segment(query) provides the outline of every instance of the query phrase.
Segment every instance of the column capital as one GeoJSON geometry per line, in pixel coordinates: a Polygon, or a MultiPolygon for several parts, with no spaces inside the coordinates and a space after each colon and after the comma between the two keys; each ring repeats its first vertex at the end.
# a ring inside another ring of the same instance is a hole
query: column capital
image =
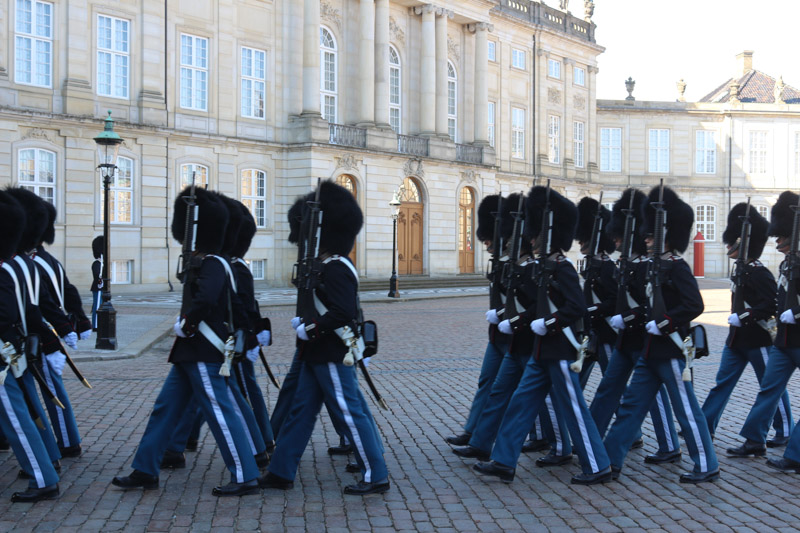
{"type": "Polygon", "coordinates": [[[436,8],[436,13],[438,16],[442,16],[448,19],[453,19],[454,17],[454,12],[445,8],[441,7],[436,8]]]}
{"type": "Polygon", "coordinates": [[[414,15],[421,15],[424,13],[436,13],[438,9],[435,5],[431,4],[425,4],[423,5],[415,6],[412,8],[414,15]]]}
{"type": "Polygon", "coordinates": [[[596,74],[599,73],[599,68],[595,66],[590,66],[592,65],[588,66],[587,67],[587,71],[590,73],[596,74]]]}
{"type": "Polygon", "coordinates": [[[565,57],[564,59],[563,57],[563,61],[565,65],[573,65],[575,64],[575,60],[570,58],[565,57]]]}
{"type": "Polygon", "coordinates": [[[550,52],[546,50],[542,49],[538,49],[536,52],[538,56],[544,56],[548,58],[550,57],[550,52]]]}
{"type": "Polygon", "coordinates": [[[494,32],[494,25],[486,22],[477,22],[475,23],[470,23],[465,25],[467,29],[470,33],[476,33],[479,31],[483,31],[494,32]]]}

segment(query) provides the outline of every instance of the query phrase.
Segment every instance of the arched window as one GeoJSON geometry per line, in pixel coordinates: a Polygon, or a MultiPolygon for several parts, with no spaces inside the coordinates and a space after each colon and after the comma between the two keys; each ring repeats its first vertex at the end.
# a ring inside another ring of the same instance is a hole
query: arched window
{"type": "Polygon", "coordinates": [[[323,118],[331,123],[337,123],[337,93],[338,89],[337,68],[337,49],[335,40],[331,32],[325,27],[320,27],[321,81],[321,109],[323,118]]]}
{"type": "Polygon", "coordinates": [[[264,171],[253,169],[242,170],[241,177],[241,201],[251,212],[255,220],[257,227],[261,228],[266,227],[266,174],[264,171]]]}
{"type": "Polygon", "coordinates": [[[421,196],[418,187],[412,178],[405,178],[401,186],[398,191],[398,197],[401,202],[421,202],[421,196]]]}
{"type": "Polygon", "coordinates": [[[181,166],[180,177],[180,188],[182,189],[191,184],[192,177],[192,173],[195,172],[195,183],[197,187],[208,187],[209,182],[208,179],[208,168],[199,164],[193,164],[185,164],[181,166]]]}
{"type": "MultiPolygon", "coordinates": [[[[117,224],[132,224],[132,208],[134,177],[135,168],[134,161],[130,158],[119,156],[117,160],[117,169],[111,182],[110,187],[110,200],[109,204],[110,222],[117,224]]],[[[104,221],[105,213],[101,203],[100,214],[100,220],[104,221]]]]}
{"type": "Polygon", "coordinates": [[[19,186],[34,193],[51,204],[55,204],[56,154],[47,150],[35,148],[19,150],[18,169],[18,178],[19,186]]]}
{"type": "Polygon", "coordinates": [[[447,85],[448,91],[448,133],[452,141],[457,142],[457,76],[456,71],[452,63],[448,60],[448,81],[447,85]]]}
{"type": "Polygon", "coordinates": [[[712,205],[698,205],[695,210],[696,231],[700,231],[704,237],[706,241],[716,241],[716,207],[712,205]]]}
{"type": "Polygon", "coordinates": [[[390,124],[395,133],[401,133],[401,119],[402,115],[401,98],[401,66],[399,54],[395,48],[390,45],[389,48],[390,87],[390,100],[389,104],[390,114],[390,124]]]}
{"type": "Polygon", "coordinates": [[[357,193],[355,181],[349,175],[343,174],[336,177],[336,183],[341,186],[348,190],[353,196],[357,197],[357,193]]]}

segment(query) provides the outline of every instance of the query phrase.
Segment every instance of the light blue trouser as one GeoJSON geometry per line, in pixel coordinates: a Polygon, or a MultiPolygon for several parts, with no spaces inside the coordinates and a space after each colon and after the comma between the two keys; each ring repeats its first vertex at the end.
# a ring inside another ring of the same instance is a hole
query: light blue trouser
{"type": "MultiPolygon", "coordinates": [[[[769,355],[769,347],[764,347],[748,349],[734,349],[724,346],[722,353],[719,369],[716,376],[716,384],[709,393],[702,407],[705,416],[707,420],[710,433],[714,435],[720,419],[734,389],[748,363],[752,366],[760,385],[762,384],[769,355]]],[[[772,425],[775,430],[776,437],[790,437],[793,427],[790,403],[788,392],[784,389],[777,406],[772,425]]]]}
{"type": "MultiPolygon", "coordinates": [[[[800,367],[800,348],[780,348],[773,346],[770,351],[768,360],[763,378],[761,382],[761,387],[754,404],[740,432],[741,437],[764,444],[770,423],[772,421],[787,385],[795,369],[800,367]]],[[[792,430],[791,437],[784,453],[785,458],[800,462],[800,422],[792,430]]]]}
{"type": "Polygon", "coordinates": [[[52,463],[53,462],[61,459],[61,454],[55,437],[52,432],[51,427],[47,422],[48,419],[40,402],[34,377],[28,369],[17,382],[20,387],[25,389],[27,396],[31,401],[33,407],[43,424],[43,428],[37,428],[52,463]]]}
{"type": "Polygon", "coordinates": [[[632,443],[646,415],[661,387],[665,386],[682,431],[691,457],[695,464],[694,472],[710,472],[719,468],[705,417],[696,399],[691,381],[682,381],[682,374],[686,363],[681,359],[646,359],[640,358],[635,367],[633,376],[620,404],[615,422],[610,429],[605,440],[605,445],[612,464],[621,468],[632,443]]]}
{"type": "Polygon", "coordinates": [[[478,388],[473,399],[468,417],[463,429],[465,433],[472,434],[475,430],[481,417],[481,414],[488,400],[505,355],[508,351],[509,345],[505,343],[497,343],[489,342],[486,347],[478,383],[478,388]]]}
{"type": "Polygon", "coordinates": [[[271,425],[267,406],[263,395],[257,381],[255,367],[254,363],[244,357],[238,364],[249,402],[253,412],[263,440],[267,446],[274,443],[275,440],[271,425]]]}
{"type": "Polygon", "coordinates": [[[313,431],[317,416],[324,402],[327,406],[332,420],[345,428],[347,438],[352,445],[365,482],[379,482],[387,479],[388,475],[377,428],[360,392],[355,372],[355,366],[346,366],[340,363],[325,363],[315,364],[301,363],[297,387],[291,411],[283,425],[279,434],[275,452],[270,463],[269,472],[288,480],[294,480],[299,463],[313,431]]]}
{"type": "Polygon", "coordinates": [[[235,409],[229,388],[224,377],[219,375],[220,363],[182,362],[173,365],[159,394],[133,462],[133,468],[154,476],[158,476],[164,452],[178,422],[185,416],[188,404],[194,397],[207,421],[234,482],[241,483],[256,479],[259,474],[248,439],[235,409]]]}
{"type": "MultiPolygon", "coordinates": [[[[605,435],[614,413],[617,412],[629,379],[640,356],[639,352],[627,352],[614,349],[612,353],[607,369],[598,387],[591,405],[590,411],[601,435],[605,435]]],[[[651,405],[649,410],[660,453],[665,453],[677,450],[680,446],[666,389],[662,386],[651,405]]],[[[641,438],[641,427],[639,427],[632,441],[641,438]]]]}
{"type": "Polygon", "coordinates": [[[506,466],[515,468],[526,436],[533,424],[535,416],[545,404],[547,394],[551,394],[556,408],[561,410],[573,443],[579,456],[583,472],[589,474],[596,473],[608,468],[609,462],[599,434],[584,401],[577,374],[569,370],[570,361],[536,361],[532,356],[528,361],[519,384],[510,401],[504,417],[490,459],[506,466]]]}
{"type": "Polygon", "coordinates": [[[93,329],[97,329],[97,310],[100,306],[102,302],[102,291],[96,290],[98,291],[92,291],[92,315],[91,313],[92,327],[93,329]]]}
{"type": "Polygon", "coordinates": [[[46,362],[46,357],[43,356],[40,368],[49,389],[64,405],[64,409],[60,408],[51,401],[49,396],[43,393],[44,403],[49,415],[57,442],[60,449],[79,445],[81,440],[72,406],[61,376],[51,369],[50,364],[46,362]]]}
{"type": "MultiPolygon", "coordinates": [[[[29,483],[29,488],[41,488],[58,483],[59,478],[52,464],[53,460],[45,446],[40,432],[32,420],[21,389],[16,379],[9,373],[5,379],[4,385],[0,386],[0,426],[23,470],[31,476],[29,483]]],[[[32,401],[38,405],[38,398],[32,401]]],[[[45,425],[47,420],[43,418],[45,425]]],[[[44,416],[43,411],[40,416],[44,416]]]]}

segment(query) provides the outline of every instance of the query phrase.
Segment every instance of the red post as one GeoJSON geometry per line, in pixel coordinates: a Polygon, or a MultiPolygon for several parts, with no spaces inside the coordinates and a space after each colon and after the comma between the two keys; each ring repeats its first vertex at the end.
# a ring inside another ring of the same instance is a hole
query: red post
{"type": "Polygon", "coordinates": [[[699,230],[693,239],[694,245],[694,276],[697,278],[704,278],[704,254],[705,238],[699,230]]]}

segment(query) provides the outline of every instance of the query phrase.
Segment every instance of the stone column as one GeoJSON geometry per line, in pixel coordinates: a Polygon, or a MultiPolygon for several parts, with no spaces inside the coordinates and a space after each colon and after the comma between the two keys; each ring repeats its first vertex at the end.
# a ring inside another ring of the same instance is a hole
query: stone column
{"type": "Polygon", "coordinates": [[[435,129],[438,136],[444,138],[448,137],[448,75],[447,65],[448,61],[447,54],[447,11],[438,7],[436,15],[435,32],[436,95],[435,129]]]}
{"type": "Polygon", "coordinates": [[[488,47],[487,33],[493,28],[489,23],[478,23],[474,25],[475,29],[475,77],[474,86],[475,92],[474,101],[474,144],[485,146],[489,144],[488,139],[488,47]]]}
{"type": "Polygon", "coordinates": [[[436,40],[435,25],[435,7],[431,5],[415,7],[415,12],[422,15],[421,62],[421,84],[420,94],[421,98],[420,109],[420,134],[427,136],[433,136],[436,132],[436,71],[435,44],[436,40]]]}
{"type": "Polygon", "coordinates": [[[378,127],[390,129],[390,117],[389,108],[390,86],[389,51],[389,0],[376,0],[375,7],[375,45],[374,49],[375,57],[375,81],[374,96],[375,112],[374,119],[378,127]]]}
{"type": "Polygon", "coordinates": [[[304,0],[304,27],[303,50],[303,115],[321,115],[320,86],[320,4],[319,0],[304,0]]]}
{"type": "Polygon", "coordinates": [[[360,40],[359,67],[359,108],[357,125],[364,127],[374,125],[375,117],[375,7],[374,0],[360,0],[359,5],[360,40]]]}
{"type": "MultiPolygon", "coordinates": [[[[563,104],[563,123],[562,127],[563,133],[562,166],[567,170],[574,170],[575,155],[574,148],[573,97],[572,85],[573,81],[575,60],[564,57],[563,62],[564,69],[563,76],[564,81],[563,104]]],[[[586,124],[584,124],[584,164],[585,166],[586,144],[586,124]]]]}

